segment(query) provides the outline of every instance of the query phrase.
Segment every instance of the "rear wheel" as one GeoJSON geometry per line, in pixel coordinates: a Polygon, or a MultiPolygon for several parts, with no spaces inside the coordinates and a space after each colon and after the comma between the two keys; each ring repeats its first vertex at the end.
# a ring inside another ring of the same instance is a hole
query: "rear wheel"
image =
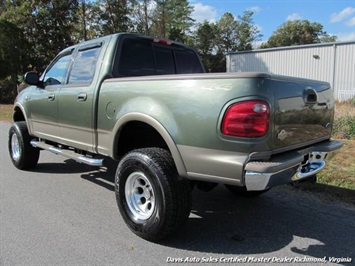
{"type": "Polygon", "coordinates": [[[22,170],[26,170],[34,167],[37,165],[39,158],[40,150],[33,147],[30,143],[31,138],[28,132],[26,122],[22,121],[21,122],[17,122],[12,125],[9,131],[9,135],[8,146],[9,152],[12,162],[16,168],[22,170]]]}
{"type": "Polygon", "coordinates": [[[116,200],[121,214],[125,222],[131,230],[137,235],[149,241],[155,241],[163,238],[179,230],[185,223],[188,218],[191,208],[191,189],[190,182],[179,178],[174,162],[169,152],[163,149],[157,148],[146,148],[129,152],[120,162],[117,169],[115,181],[116,200]]]}

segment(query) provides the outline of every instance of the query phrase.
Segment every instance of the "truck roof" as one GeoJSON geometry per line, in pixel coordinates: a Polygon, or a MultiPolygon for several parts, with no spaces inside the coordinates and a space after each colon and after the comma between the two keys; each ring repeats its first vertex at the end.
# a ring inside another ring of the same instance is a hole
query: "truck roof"
{"type": "Polygon", "coordinates": [[[72,50],[79,46],[83,46],[95,44],[99,42],[109,41],[112,38],[120,38],[123,36],[129,36],[137,38],[148,39],[158,43],[170,45],[172,45],[184,47],[191,49],[193,49],[182,43],[174,41],[164,38],[158,38],[153,36],[140,34],[136,33],[115,33],[113,34],[108,35],[101,37],[96,38],[89,40],[80,42],[80,43],[70,46],[62,50],[60,53],[61,54],[72,50]]]}

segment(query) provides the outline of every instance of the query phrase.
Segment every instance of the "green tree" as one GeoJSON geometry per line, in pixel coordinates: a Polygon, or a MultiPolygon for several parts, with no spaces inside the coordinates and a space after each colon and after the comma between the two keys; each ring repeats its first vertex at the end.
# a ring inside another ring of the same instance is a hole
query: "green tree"
{"type": "Polygon", "coordinates": [[[251,11],[244,11],[243,15],[236,18],[230,13],[226,12],[216,24],[216,37],[217,45],[219,49],[222,53],[226,53],[236,51],[252,50],[253,46],[253,42],[260,40],[261,35],[258,29],[255,25],[252,17],[254,13],[251,11]]]}
{"type": "Polygon", "coordinates": [[[0,0],[0,17],[2,13],[5,12],[6,9],[5,0],[0,0]]]}
{"type": "Polygon", "coordinates": [[[154,14],[153,13],[155,10],[155,5],[153,0],[132,0],[131,2],[130,0],[131,10],[131,15],[133,19],[132,27],[132,31],[148,35],[152,34],[151,33],[151,29],[153,22],[153,18],[154,14]]]}
{"type": "Polygon", "coordinates": [[[0,67],[9,73],[2,72],[0,76],[5,77],[1,82],[2,90],[6,90],[13,91],[14,85],[19,82],[18,77],[24,74],[25,71],[36,69],[41,72],[60,50],[74,43],[74,37],[76,31],[78,0],[34,0],[30,1],[22,0],[11,1],[11,0],[2,1],[2,6],[0,18],[3,21],[1,30],[2,36],[0,43],[8,47],[1,52],[6,55],[2,56],[2,60],[1,64],[6,64],[6,68],[0,67]],[[6,56],[11,56],[11,61],[7,60],[6,56]]]}
{"type": "Polygon", "coordinates": [[[191,13],[193,12],[193,8],[187,0],[155,0],[156,4],[156,7],[153,13],[154,15],[152,29],[151,33],[156,36],[166,38],[172,39],[177,41],[186,42],[187,36],[190,32],[190,27],[194,24],[194,20],[191,17],[191,13]]]}
{"type": "Polygon", "coordinates": [[[79,0],[78,7],[75,11],[75,17],[76,19],[72,36],[74,43],[77,43],[99,37],[105,34],[103,29],[104,25],[100,17],[105,10],[101,10],[98,2],[94,2],[90,0],[79,0]],[[102,22],[103,24],[97,24],[102,22]]]}
{"type": "Polygon", "coordinates": [[[220,19],[220,20],[215,23],[209,23],[206,21],[203,23],[198,25],[194,35],[195,46],[199,53],[206,68],[211,72],[226,72],[226,60],[225,55],[230,52],[238,51],[251,50],[255,41],[260,39],[261,36],[258,29],[254,24],[253,17],[253,12],[249,11],[245,11],[242,15],[236,18],[230,13],[224,13],[220,19]]]}
{"type": "Polygon", "coordinates": [[[91,11],[91,26],[96,32],[97,36],[102,36],[119,32],[127,32],[130,27],[129,10],[127,0],[98,0],[92,4],[91,11]]]}
{"type": "Polygon", "coordinates": [[[0,18],[0,103],[8,103],[13,102],[16,94],[17,84],[18,75],[21,75],[26,70],[26,66],[30,60],[28,56],[29,46],[24,37],[22,30],[15,25],[5,20],[0,18]]]}
{"type": "Polygon", "coordinates": [[[338,36],[326,34],[325,35],[320,37],[320,39],[319,39],[321,43],[323,43],[336,42],[338,38],[336,37],[338,36]]]}
{"type": "Polygon", "coordinates": [[[154,15],[152,30],[152,34],[158,37],[168,38],[168,23],[170,19],[171,21],[171,15],[168,10],[168,5],[170,0],[155,0],[156,4],[156,7],[154,11],[154,15]]]}
{"type": "Polygon", "coordinates": [[[187,36],[191,33],[190,29],[194,24],[195,20],[190,16],[194,10],[193,6],[191,6],[188,0],[172,0],[171,5],[172,20],[170,21],[169,34],[169,38],[182,42],[187,42],[187,36]]]}
{"type": "Polygon", "coordinates": [[[37,4],[34,9],[32,20],[33,26],[32,34],[33,36],[31,44],[36,44],[37,57],[42,66],[40,67],[46,66],[55,56],[58,53],[65,48],[75,43],[72,37],[75,31],[75,24],[77,24],[77,17],[76,17],[78,6],[78,0],[38,0],[37,4]]]}
{"type": "Polygon", "coordinates": [[[216,24],[216,41],[218,48],[219,51],[223,53],[227,53],[229,52],[236,51],[238,47],[238,30],[239,24],[238,22],[231,13],[227,12],[228,13],[224,13],[220,19],[216,24]]]}
{"type": "Polygon", "coordinates": [[[224,57],[223,53],[216,53],[216,25],[205,20],[203,23],[198,24],[193,36],[194,41],[193,45],[199,54],[207,72],[219,72],[223,71],[225,67],[224,65],[223,57],[224,57]]]}
{"type": "Polygon", "coordinates": [[[254,22],[252,17],[254,13],[251,11],[244,11],[244,12],[242,16],[238,16],[238,20],[237,41],[237,50],[240,51],[252,50],[253,48],[253,43],[256,41],[260,40],[262,36],[259,32],[258,28],[254,25],[254,22]]]}
{"type": "Polygon", "coordinates": [[[32,60],[31,64],[40,68],[45,67],[54,56],[61,50],[69,45],[73,44],[73,35],[75,31],[75,26],[77,22],[76,13],[77,15],[78,1],[76,0],[38,0],[28,1],[24,0],[10,1],[9,0],[5,2],[6,7],[1,16],[3,18],[9,22],[15,24],[23,31],[24,37],[31,47],[31,51],[30,52],[32,60]]]}
{"type": "Polygon", "coordinates": [[[5,20],[0,19],[0,71],[0,78],[4,78],[8,76],[12,76],[17,78],[17,76],[23,68],[24,61],[28,61],[27,52],[28,46],[22,32],[20,28],[13,24],[5,20]]]}
{"type": "Polygon", "coordinates": [[[84,0],[80,0],[78,3],[78,8],[76,9],[76,13],[75,15],[77,19],[76,23],[74,25],[75,29],[74,29],[72,37],[74,42],[76,43],[81,41],[85,41],[89,39],[91,39],[97,34],[92,30],[90,30],[91,21],[90,18],[91,11],[92,7],[92,3],[90,1],[84,0]]]}
{"type": "Polygon", "coordinates": [[[34,5],[31,1],[21,0],[13,1],[7,0],[3,0],[2,5],[2,7],[0,15],[1,18],[15,25],[19,25],[17,26],[22,29],[24,34],[27,38],[29,33],[31,33],[33,24],[32,17],[32,13],[34,10],[34,5]]]}
{"type": "Polygon", "coordinates": [[[288,21],[282,24],[272,35],[267,42],[262,45],[261,48],[265,48],[287,46],[292,46],[297,45],[308,44],[319,43],[323,41],[336,41],[336,36],[331,36],[324,31],[323,32],[323,27],[320,23],[316,22],[311,22],[307,20],[296,20],[294,21],[288,21]]]}
{"type": "Polygon", "coordinates": [[[0,103],[9,103],[13,102],[16,96],[17,92],[18,76],[27,71],[27,67],[31,61],[32,47],[28,41],[27,36],[30,31],[29,22],[29,18],[31,15],[32,9],[30,1],[19,0],[15,1],[6,0],[1,1],[0,24],[0,103]]]}
{"type": "Polygon", "coordinates": [[[205,55],[211,54],[215,45],[215,25],[206,20],[202,23],[198,24],[194,37],[195,41],[195,46],[198,51],[200,55],[204,56],[205,55]]]}

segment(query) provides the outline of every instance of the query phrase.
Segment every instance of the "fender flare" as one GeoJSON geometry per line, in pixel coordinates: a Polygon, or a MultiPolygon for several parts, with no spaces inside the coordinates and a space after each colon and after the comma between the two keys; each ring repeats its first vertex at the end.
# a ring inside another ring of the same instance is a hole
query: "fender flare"
{"type": "Polygon", "coordinates": [[[31,135],[33,132],[32,128],[26,113],[25,109],[21,103],[17,102],[14,104],[13,111],[14,109],[13,117],[12,117],[14,122],[16,122],[14,118],[15,113],[15,109],[18,108],[20,109],[24,117],[27,127],[29,134],[31,135]]]}
{"type": "Polygon", "coordinates": [[[179,176],[184,177],[188,177],[187,173],[186,168],[180,153],[175,142],[164,126],[158,121],[152,117],[148,115],[142,113],[136,112],[126,114],[119,118],[115,125],[113,129],[113,134],[112,149],[112,155],[117,154],[119,135],[121,130],[126,123],[135,121],[140,122],[146,123],[157,131],[164,140],[168,147],[176,166],[179,176]]]}

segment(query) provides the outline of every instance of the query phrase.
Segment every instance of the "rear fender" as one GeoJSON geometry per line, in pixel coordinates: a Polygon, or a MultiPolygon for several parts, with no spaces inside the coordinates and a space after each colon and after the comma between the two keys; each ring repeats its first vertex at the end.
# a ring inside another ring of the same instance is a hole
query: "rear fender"
{"type": "Polygon", "coordinates": [[[118,152],[118,142],[120,134],[121,129],[123,128],[126,123],[134,121],[141,122],[148,124],[156,130],[164,140],[168,147],[170,151],[176,166],[179,175],[183,177],[187,177],[187,172],[181,156],[176,144],[171,136],[164,126],[158,121],[152,117],[146,114],[138,112],[133,112],[124,115],[119,118],[114,127],[113,132],[115,132],[112,144],[113,158],[118,152]]]}

